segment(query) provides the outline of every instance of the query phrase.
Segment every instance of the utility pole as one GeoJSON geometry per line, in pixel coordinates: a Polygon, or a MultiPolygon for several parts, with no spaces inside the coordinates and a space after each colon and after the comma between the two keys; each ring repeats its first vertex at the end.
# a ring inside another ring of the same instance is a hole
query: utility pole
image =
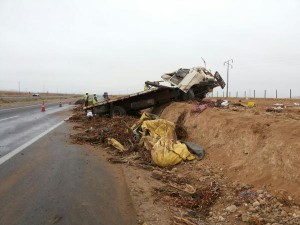
{"type": "Polygon", "coordinates": [[[18,87],[19,93],[20,95],[20,80],[18,83],[18,87]]]}
{"type": "Polygon", "coordinates": [[[233,67],[231,63],[230,65],[230,62],[233,63],[233,60],[231,59],[229,60],[228,60],[224,62],[224,66],[227,65],[227,75],[226,90],[226,96],[228,99],[228,93],[229,79],[229,68],[230,66],[232,70],[233,67]]]}
{"type": "Polygon", "coordinates": [[[264,98],[266,99],[267,90],[265,90],[264,93],[264,98]]]}

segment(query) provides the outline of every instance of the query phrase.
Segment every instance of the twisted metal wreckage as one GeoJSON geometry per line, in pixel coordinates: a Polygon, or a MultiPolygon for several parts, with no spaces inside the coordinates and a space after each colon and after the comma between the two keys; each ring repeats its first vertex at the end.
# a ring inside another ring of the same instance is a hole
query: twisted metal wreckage
{"type": "Polygon", "coordinates": [[[195,67],[190,69],[179,69],[171,73],[166,73],[161,76],[162,80],[153,82],[147,81],[145,83],[149,88],[147,90],[113,99],[107,99],[90,106],[84,107],[84,110],[91,110],[93,114],[109,114],[112,116],[120,116],[128,114],[133,114],[141,110],[175,101],[183,101],[197,99],[203,99],[207,93],[213,90],[213,88],[220,86],[223,90],[225,86],[225,82],[217,71],[213,75],[210,71],[203,67],[195,67]],[[165,85],[161,83],[168,83],[165,85]]]}

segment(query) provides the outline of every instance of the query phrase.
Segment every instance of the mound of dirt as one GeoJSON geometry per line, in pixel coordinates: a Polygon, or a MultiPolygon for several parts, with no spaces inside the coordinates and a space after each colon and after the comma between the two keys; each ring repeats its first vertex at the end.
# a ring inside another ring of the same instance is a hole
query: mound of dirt
{"type": "Polygon", "coordinates": [[[206,159],[212,166],[224,168],[225,175],[234,181],[251,184],[257,187],[264,187],[274,191],[283,190],[295,195],[299,195],[300,191],[300,155],[298,154],[300,150],[300,122],[298,116],[288,113],[267,113],[263,110],[246,110],[241,112],[233,111],[229,109],[209,108],[200,114],[191,112],[193,108],[193,104],[181,103],[173,103],[162,112],[161,118],[174,122],[180,121],[187,131],[188,135],[187,140],[201,145],[205,148],[207,155],[206,159]],[[185,118],[181,117],[185,114],[185,118]]]}

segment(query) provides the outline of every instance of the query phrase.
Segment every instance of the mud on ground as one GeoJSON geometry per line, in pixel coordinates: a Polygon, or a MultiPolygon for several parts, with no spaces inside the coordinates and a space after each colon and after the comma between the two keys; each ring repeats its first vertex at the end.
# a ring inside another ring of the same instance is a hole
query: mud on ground
{"type": "Polygon", "coordinates": [[[178,137],[202,145],[206,152],[205,158],[183,163],[171,168],[159,168],[151,163],[150,154],[138,146],[128,129],[136,120],[136,118],[126,117],[112,119],[103,117],[89,121],[85,118],[85,114],[79,111],[70,119],[77,122],[74,124],[72,137],[75,142],[93,144],[97,153],[98,145],[105,146],[108,160],[112,163],[118,163],[122,165],[136,208],[139,220],[138,224],[262,224],[300,224],[299,191],[299,159],[300,144],[297,138],[300,134],[300,110],[289,109],[279,113],[269,113],[265,111],[266,107],[279,101],[270,100],[269,102],[256,100],[257,107],[251,108],[242,107],[238,110],[229,107],[228,109],[210,108],[201,113],[192,112],[195,103],[173,103],[164,110],[161,117],[177,123],[178,137]],[[106,137],[113,137],[125,145],[129,150],[125,152],[120,152],[109,147],[106,143],[106,137]]]}

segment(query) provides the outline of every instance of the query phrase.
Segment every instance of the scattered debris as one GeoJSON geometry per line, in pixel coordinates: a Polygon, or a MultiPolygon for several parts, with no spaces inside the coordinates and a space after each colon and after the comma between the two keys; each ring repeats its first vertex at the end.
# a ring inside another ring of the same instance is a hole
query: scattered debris
{"type": "Polygon", "coordinates": [[[215,105],[217,106],[215,107],[222,108],[227,108],[229,105],[229,101],[221,99],[219,99],[217,100],[215,105]]]}
{"type": "Polygon", "coordinates": [[[216,102],[207,98],[206,98],[202,100],[201,100],[198,105],[194,106],[194,109],[193,107],[192,112],[196,112],[200,113],[207,109],[208,108],[212,108],[216,106],[217,104],[216,102]]]}
{"type": "Polygon", "coordinates": [[[256,105],[256,103],[252,101],[250,101],[247,103],[248,107],[255,107],[256,105]]]}
{"type": "Polygon", "coordinates": [[[182,143],[186,144],[187,147],[189,151],[195,154],[201,159],[203,159],[205,155],[204,148],[197,144],[190,142],[185,141],[182,143]]]}
{"type": "Polygon", "coordinates": [[[266,112],[274,112],[279,113],[283,112],[283,108],[281,107],[271,107],[273,108],[268,108],[267,107],[266,112]]]}
{"type": "Polygon", "coordinates": [[[190,221],[189,220],[182,217],[174,216],[174,219],[178,222],[182,224],[191,225],[195,225],[197,224],[190,221]]]}
{"type": "Polygon", "coordinates": [[[240,100],[239,102],[233,103],[231,104],[234,106],[240,107],[239,106],[243,107],[247,107],[247,105],[243,104],[240,100]]]}
{"type": "Polygon", "coordinates": [[[203,216],[207,216],[209,212],[210,208],[216,201],[221,194],[219,186],[216,182],[211,182],[210,185],[204,188],[197,188],[194,193],[189,193],[181,189],[176,187],[176,192],[173,191],[174,185],[173,185],[171,190],[167,187],[171,185],[160,188],[155,188],[156,193],[158,194],[158,198],[162,201],[167,202],[172,205],[177,207],[194,210],[198,210],[203,216]]]}
{"type": "MultiPolygon", "coordinates": [[[[70,135],[74,142],[80,144],[85,142],[93,144],[100,144],[112,146],[120,151],[120,153],[125,154],[125,152],[138,152],[141,158],[146,162],[155,164],[163,167],[175,165],[185,160],[192,160],[195,158],[187,149],[186,145],[177,141],[177,135],[182,139],[186,139],[187,132],[183,126],[182,126],[185,115],[178,119],[177,126],[172,122],[160,119],[155,119],[158,117],[146,113],[145,112],[137,122],[135,118],[126,116],[124,117],[94,117],[91,119],[84,119],[84,114],[78,113],[71,117],[70,121],[85,121],[85,126],[90,128],[84,130],[82,126],[75,125],[73,129],[79,131],[85,130],[83,132],[70,135]],[[127,125],[129,121],[134,126],[127,125]],[[148,154],[144,153],[148,150],[148,154]]],[[[201,152],[200,154],[201,158],[203,155],[201,152]]]]}
{"type": "Polygon", "coordinates": [[[229,106],[229,102],[227,100],[223,100],[221,104],[220,105],[221,107],[225,107],[224,108],[229,106]]]}
{"type": "Polygon", "coordinates": [[[49,222],[52,224],[55,224],[59,222],[63,217],[61,215],[57,214],[55,214],[49,222]]]}
{"type": "Polygon", "coordinates": [[[275,103],[274,105],[273,103],[273,107],[280,108],[284,108],[284,104],[279,103],[275,103]]]}
{"type": "Polygon", "coordinates": [[[216,102],[210,99],[206,98],[202,99],[199,103],[201,105],[206,105],[211,108],[215,107],[216,103],[216,102]]]}
{"type": "Polygon", "coordinates": [[[200,113],[207,109],[209,107],[205,104],[203,105],[199,105],[195,106],[193,110],[192,111],[192,112],[196,112],[200,113]]]}
{"type": "Polygon", "coordinates": [[[125,151],[129,150],[127,149],[119,142],[113,138],[107,138],[107,140],[108,144],[109,144],[122,152],[125,151]]]}
{"type": "Polygon", "coordinates": [[[86,115],[89,120],[91,120],[93,116],[93,115],[92,111],[87,111],[87,115],[86,115]]]}

